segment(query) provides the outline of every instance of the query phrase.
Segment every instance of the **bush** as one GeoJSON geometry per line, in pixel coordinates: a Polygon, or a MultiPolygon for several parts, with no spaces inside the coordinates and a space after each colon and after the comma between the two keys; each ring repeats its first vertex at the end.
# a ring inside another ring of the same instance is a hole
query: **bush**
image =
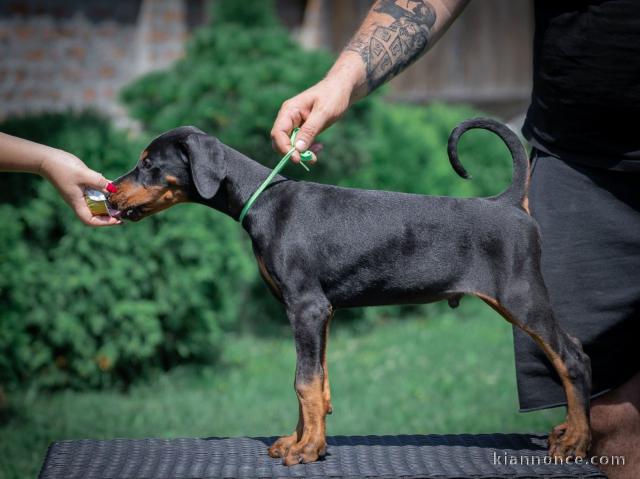
{"type": "MultiPolygon", "coordinates": [[[[77,221],[49,183],[24,175],[4,174],[3,184],[29,185],[27,189],[6,189],[0,211],[0,221],[4,226],[0,231],[0,310],[0,383],[11,384],[29,381],[41,386],[93,387],[126,383],[155,369],[166,369],[180,362],[214,360],[222,345],[224,328],[240,316],[239,307],[244,302],[245,286],[255,276],[249,253],[234,222],[213,215],[203,207],[184,205],[140,223],[105,229],[88,229],[77,221]]],[[[79,116],[52,115],[37,119],[16,120],[2,125],[2,131],[72,151],[93,167],[112,177],[129,169],[139,154],[140,146],[131,142],[101,119],[86,114],[79,116]]]]}
{"type": "MultiPolygon", "coordinates": [[[[50,387],[97,387],[128,383],[144,374],[190,361],[214,361],[224,344],[226,329],[252,328],[263,333],[272,328],[274,317],[284,322],[282,311],[260,280],[246,236],[232,220],[195,205],[182,205],[133,225],[98,230],[82,226],[48,183],[29,175],[4,175],[0,192],[0,310],[0,384],[30,383],[50,387]]],[[[257,1],[255,10],[240,2],[216,2],[215,25],[201,28],[189,43],[186,56],[167,71],[152,73],[126,88],[122,97],[150,135],[184,124],[194,124],[262,163],[273,166],[279,158],[271,151],[269,128],[282,101],[320,79],[332,61],[327,53],[302,51],[276,23],[267,2],[257,1]]],[[[340,123],[322,135],[327,147],[320,162],[309,175],[291,166],[286,172],[312,180],[355,186],[432,194],[485,195],[499,192],[510,176],[510,160],[506,149],[495,139],[473,132],[461,142],[461,158],[475,178],[467,183],[453,173],[446,158],[446,140],[455,123],[478,113],[468,108],[430,107],[391,105],[374,96],[356,104],[340,123]]],[[[150,136],[132,140],[93,114],[53,115],[10,121],[0,126],[2,131],[68,150],[111,178],[130,170],[150,136]]],[[[383,312],[398,314],[398,309],[368,309],[366,315],[374,318],[383,312]]],[[[361,318],[363,312],[355,311],[347,316],[361,318]]]]}
{"type": "Polygon", "coordinates": [[[461,121],[481,115],[478,111],[468,107],[454,107],[438,104],[427,107],[406,105],[393,105],[377,103],[372,116],[372,134],[363,147],[368,149],[367,161],[355,175],[336,180],[346,185],[432,195],[467,196],[489,196],[501,192],[510,182],[512,160],[504,144],[491,132],[475,130],[465,134],[459,144],[460,159],[474,178],[470,181],[462,180],[451,167],[445,150],[450,132],[461,121]]]}

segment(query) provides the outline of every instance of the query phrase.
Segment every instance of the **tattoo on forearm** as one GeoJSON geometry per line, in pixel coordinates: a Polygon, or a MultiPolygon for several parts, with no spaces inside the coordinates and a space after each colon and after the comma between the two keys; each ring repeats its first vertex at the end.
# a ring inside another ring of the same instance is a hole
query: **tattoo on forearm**
{"type": "Polygon", "coordinates": [[[364,34],[356,35],[347,46],[346,50],[354,51],[360,55],[366,65],[368,91],[371,91],[395,76],[413,62],[423,53],[427,46],[432,28],[436,21],[436,11],[428,0],[379,0],[374,7],[375,12],[387,14],[393,18],[393,22],[387,26],[376,22],[372,25],[372,29],[364,34]]]}

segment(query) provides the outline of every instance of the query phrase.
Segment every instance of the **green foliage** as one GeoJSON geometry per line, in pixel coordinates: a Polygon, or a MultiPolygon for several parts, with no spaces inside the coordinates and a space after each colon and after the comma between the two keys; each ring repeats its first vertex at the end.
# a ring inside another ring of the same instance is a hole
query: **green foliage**
{"type": "MultiPolygon", "coordinates": [[[[65,386],[78,387],[124,384],[152,370],[165,369],[184,361],[212,361],[220,351],[224,329],[239,316],[245,288],[256,275],[235,223],[213,215],[203,207],[185,205],[140,223],[105,229],[90,229],[80,224],[49,183],[35,179],[23,193],[10,185],[23,183],[25,175],[4,173],[2,183],[9,186],[0,209],[0,307],[0,385],[31,381],[40,386],[56,387],[65,386]]],[[[140,146],[132,143],[102,120],[90,115],[75,116],[52,115],[36,120],[21,120],[2,125],[3,131],[73,151],[92,167],[112,177],[129,169],[139,154],[140,146]]]]}
{"type": "Polygon", "coordinates": [[[454,126],[466,119],[478,116],[479,112],[467,107],[453,107],[439,104],[423,107],[404,105],[377,104],[372,129],[373,133],[364,145],[370,152],[368,160],[357,174],[339,181],[349,186],[390,190],[432,195],[467,196],[489,196],[501,192],[510,182],[512,160],[503,142],[491,132],[472,130],[461,138],[458,149],[461,160],[473,177],[470,181],[463,180],[451,168],[446,151],[448,136],[454,126]]]}
{"type": "Polygon", "coordinates": [[[212,13],[216,24],[235,24],[250,28],[254,28],[258,26],[275,26],[277,23],[273,2],[272,0],[244,0],[240,2],[233,0],[222,0],[214,3],[212,13]]]}

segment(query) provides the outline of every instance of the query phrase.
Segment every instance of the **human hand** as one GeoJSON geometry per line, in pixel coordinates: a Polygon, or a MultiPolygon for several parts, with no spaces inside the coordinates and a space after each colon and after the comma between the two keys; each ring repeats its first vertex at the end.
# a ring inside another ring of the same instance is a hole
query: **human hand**
{"type": "Polygon", "coordinates": [[[316,161],[315,155],[322,150],[322,144],[314,143],[315,137],[341,117],[350,105],[352,90],[352,85],[339,79],[326,78],[310,88],[284,102],[281,107],[273,126],[271,133],[272,142],[274,149],[284,155],[291,149],[290,137],[292,130],[296,127],[300,127],[295,144],[296,149],[290,159],[295,163],[300,162],[300,153],[308,149],[314,154],[314,158],[311,163],[316,161]]]}
{"type": "Polygon", "coordinates": [[[55,186],[66,203],[71,207],[82,222],[90,226],[107,226],[123,223],[119,219],[108,216],[93,216],[84,199],[84,188],[90,188],[105,192],[115,192],[115,187],[99,173],[90,169],[77,157],[69,153],[60,150],[56,150],[44,159],[40,166],[40,173],[45,177],[55,186]]]}

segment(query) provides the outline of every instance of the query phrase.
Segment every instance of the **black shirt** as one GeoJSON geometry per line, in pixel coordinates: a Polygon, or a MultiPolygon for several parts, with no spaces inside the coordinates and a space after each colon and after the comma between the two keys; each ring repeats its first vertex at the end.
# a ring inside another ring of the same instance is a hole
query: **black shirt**
{"type": "Polygon", "coordinates": [[[561,0],[535,0],[534,73],[532,99],[522,132],[534,147],[560,158],[617,170],[640,170],[640,0],[573,1],[561,0]]]}

